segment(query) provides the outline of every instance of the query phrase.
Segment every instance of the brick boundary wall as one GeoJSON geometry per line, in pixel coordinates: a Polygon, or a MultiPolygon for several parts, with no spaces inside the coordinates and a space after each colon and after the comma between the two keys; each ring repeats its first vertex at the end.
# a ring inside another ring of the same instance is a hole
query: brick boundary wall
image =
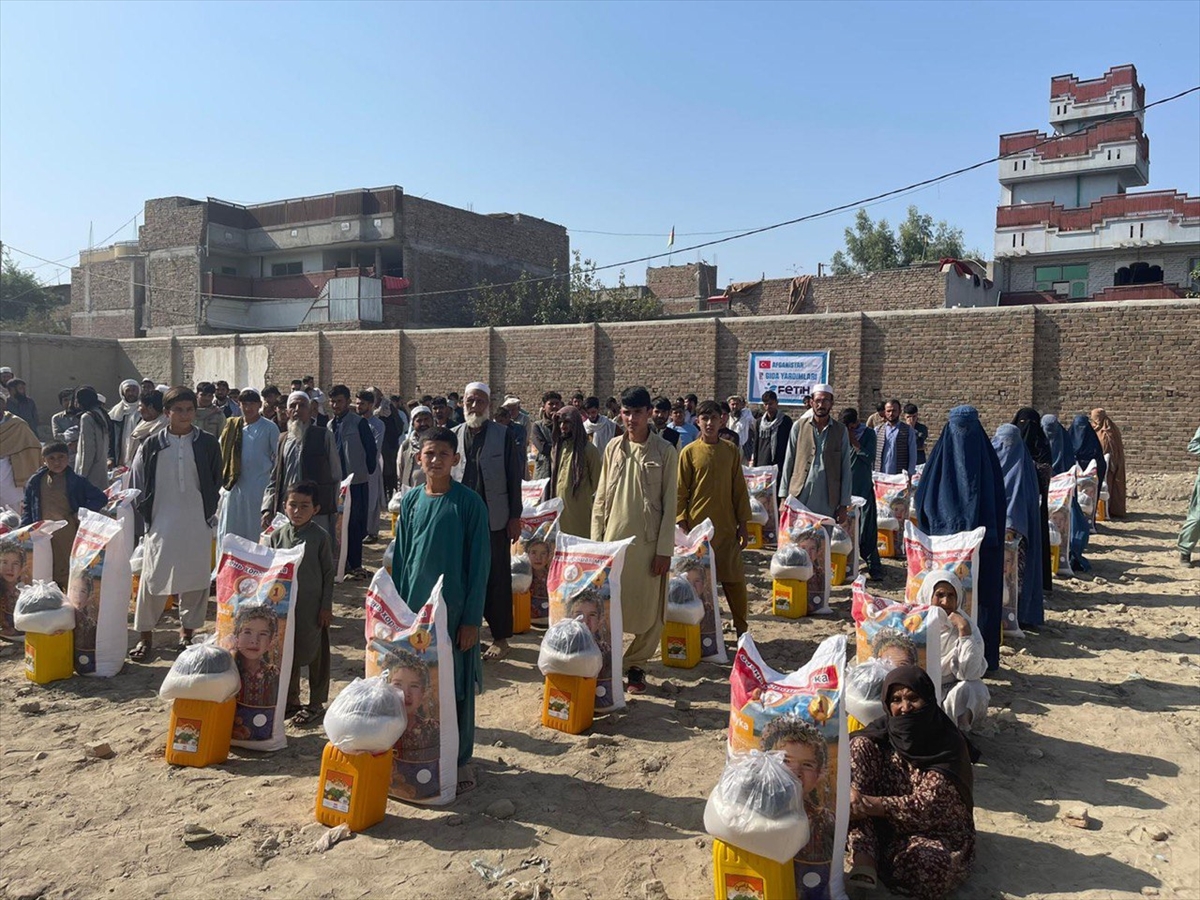
{"type": "Polygon", "coordinates": [[[1195,471],[1185,447],[1200,420],[1200,301],[1161,300],[1016,307],[700,319],[559,326],[352,332],[282,333],[116,340],[0,333],[0,359],[28,380],[45,422],[56,409],[56,390],[89,382],[111,397],[121,377],[146,376],[165,383],[191,382],[196,347],[265,346],[268,352],[268,379],[285,389],[292,377],[313,373],[324,388],[341,381],[355,388],[369,384],[410,397],[461,389],[469,380],[487,380],[495,398],[514,393],[532,410],[546,388],[594,393],[602,399],[635,382],[672,397],[692,390],[703,397],[744,392],[750,351],[829,349],[836,410],[855,404],[863,414],[890,396],[918,403],[933,436],[939,434],[949,408],[962,402],[977,406],[990,434],[1024,404],[1068,418],[1103,405],[1122,428],[1132,468],[1143,473],[1195,471]]]}

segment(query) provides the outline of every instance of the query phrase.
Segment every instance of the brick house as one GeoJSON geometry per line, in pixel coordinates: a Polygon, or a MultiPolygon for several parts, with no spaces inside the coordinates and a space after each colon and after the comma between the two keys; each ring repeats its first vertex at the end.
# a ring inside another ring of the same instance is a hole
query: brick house
{"type": "Polygon", "coordinates": [[[1001,291],[1001,305],[1092,300],[1168,298],[1186,296],[1190,273],[1200,262],[1200,199],[1171,191],[1129,193],[1129,188],[1146,186],[1149,180],[1149,140],[1144,131],[1145,91],[1132,64],[1110,68],[1102,77],[1081,82],[1072,74],[1051,78],[1050,111],[1051,136],[1034,130],[1001,135],[999,173],[1001,200],[996,219],[994,277],[1001,291]]]}
{"type": "Polygon", "coordinates": [[[214,199],[160,198],[147,201],[138,240],[81,252],[79,265],[72,269],[72,333],[84,336],[125,337],[293,330],[467,326],[474,323],[470,289],[483,281],[496,283],[514,280],[524,272],[538,277],[566,270],[569,263],[569,239],[565,227],[521,214],[480,214],[407,195],[397,186],[333,193],[245,206],[214,199]]]}

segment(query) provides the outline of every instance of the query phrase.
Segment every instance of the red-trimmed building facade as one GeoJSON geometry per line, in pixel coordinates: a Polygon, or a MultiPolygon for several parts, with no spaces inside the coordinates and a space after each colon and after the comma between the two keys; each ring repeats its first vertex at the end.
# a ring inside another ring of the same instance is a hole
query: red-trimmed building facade
{"type": "Polygon", "coordinates": [[[995,234],[994,273],[1002,305],[1093,300],[1183,297],[1189,286],[1189,273],[1200,264],[1200,198],[1171,191],[1127,193],[1149,182],[1149,140],[1144,131],[1145,93],[1133,65],[1116,66],[1099,78],[1081,81],[1071,74],[1051,78],[1050,113],[1051,135],[1032,130],[1000,136],[999,176],[1002,191],[995,234]]]}

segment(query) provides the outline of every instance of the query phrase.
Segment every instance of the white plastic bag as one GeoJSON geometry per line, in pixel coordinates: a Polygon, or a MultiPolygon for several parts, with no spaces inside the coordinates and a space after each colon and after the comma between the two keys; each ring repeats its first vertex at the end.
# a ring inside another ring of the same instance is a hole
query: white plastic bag
{"type": "Polygon", "coordinates": [[[725,662],[728,658],[725,646],[720,605],[717,596],[716,566],[711,543],[715,528],[710,519],[706,518],[687,533],[677,526],[675,532],[671,571],[672,577],[682,577],[689,581],[700,599],[704,609],[704,615],[700,623],[701,659],[707,661],[725,662]]]}
{"type": "Polygon", "coordinates": [[[543,637],[539,653],[538,666],[543,675],[554,674],[587,678],[597,678],[604,661],[601,651],[583,618],[563,619],[550,626],[543,637]]]}
{"type": "Polygon", "coordinates": [[[668,581],[665,621],[693,625],[699,625],[705,616],[703,603],[690,581],[682,576],[674,576],[668,581]]]}
{"type": "Polygon", "coordinates": [[[765,525],[769,519],[769,514],[766,508],[757,498],[750,497],[750,517],[749,521],[754,524],[765,525]]]}
{"type": "Polygon", "coordinates": [[[214,640],[209,640],[191,645],[177,657],[159,689],[159,697],[163,700],[185,699],[222,703],[240,692],[241,682],[237,666],[232,653],[222,647],[214,640]]]}
{"type": "Polygon", "coordinates": [[[512,589],[513,593],[523,593],[530,590],[533,578],[533,574],[529,558],[524,553],[511,557],[511,567],[512,589]]]}
{"type": "Polygon", "coordinates": [[[21,589],[17,599],[13,615],[15,628],[19,631],[31,633],[51,635],[71,630],[75,628],[75,614],[73,608],[67,603],[65,595],[54,582],[37,581],[21,589]]]}
{"type": "Polygon", "coordinates": [[[747,852],[763,856],[780,863],[789,862],[809,841],[809,824],[801,795],[801,785],[784,764],[784,753],[753,750],[748,753],[734,755],[727,764],[707,801],[704,816],[705,829],[710,835],[747,852]]]}
{"type": "Polygon", "coordinates": [[[402,737],[407,725],[404,692],[390,681],[387,671],[377,676],[355,679],[337,695],[326,712],[323,721],[324,729],[331,743],[345,754],[380,753],[390,750],[402,737]]]}
{"type": "Polygon", "coordinates": [[[853,548],[853,543],[848,533],[840,525],[835,525],[832,530],[832,534],[830,544],[830,550],[832,554],[839,554],[849,557],[853,548]]]}
{"type": "Polygon", "coordinates": [[[863,725],[868,725],[885,714],[882,698],[882,688],[884,679],[891,668],[886,662],[878,659],[871,659],[847,668],[845,700],[847,713],[863,725]]]}
{"type": "Polygon", "coordinates": [[[335,581],[339,583],[345,580],[352,498],[350,487],[353,479],[353,472],[345,477],[339,485],[337,497],[337,505],[333,538],[335,545],[335,581]]]}
{"type": "Polygon", "coordinates": [[[779,580],[792,580],[806,582],[812,577],[813,573],[812,563],[807,552],[796,544],[783,544],[772,556],[769,568],[772,578],[779,580]]]}

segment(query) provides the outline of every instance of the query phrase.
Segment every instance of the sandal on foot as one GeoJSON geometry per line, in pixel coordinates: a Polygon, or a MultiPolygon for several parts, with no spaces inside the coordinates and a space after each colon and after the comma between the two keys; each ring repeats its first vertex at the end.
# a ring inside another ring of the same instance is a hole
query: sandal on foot
{"type": "Polygon", "coordinates": [[[284,717],[285,721],[293,719],[300,711],[305,708],[301,705],[289,705],[285,707],[285,715],[284,717]]]}
{"type": "Polygon", "coordinates": [[[143,641],[139,641],[135,646],[128,654],[130,660],[139,663],[149,661],[153,654],[153,649],[151,645],[143,641]]]}
{"type": "Polygon", "coordinates": [[[309,725],[314,724],[322,718],[325,710],[321,707],[302,707],[291,720],[293,724],[302,727],[309,725]]]}
{"type": "Polygon", "coordinates": [[[501,646],[497,641],[487,648],[482,655],[482,659],[490,661],[499,661],[504,659],[511,653],[511,647],[507,646],[501,646]]]}
{"type": "Polygon", "coordinates": [[[477,785],[477,777],[473,766],[468,765],[459,767],[456,793],[459,795],[466,793],[474,789],[477,785]]]}

